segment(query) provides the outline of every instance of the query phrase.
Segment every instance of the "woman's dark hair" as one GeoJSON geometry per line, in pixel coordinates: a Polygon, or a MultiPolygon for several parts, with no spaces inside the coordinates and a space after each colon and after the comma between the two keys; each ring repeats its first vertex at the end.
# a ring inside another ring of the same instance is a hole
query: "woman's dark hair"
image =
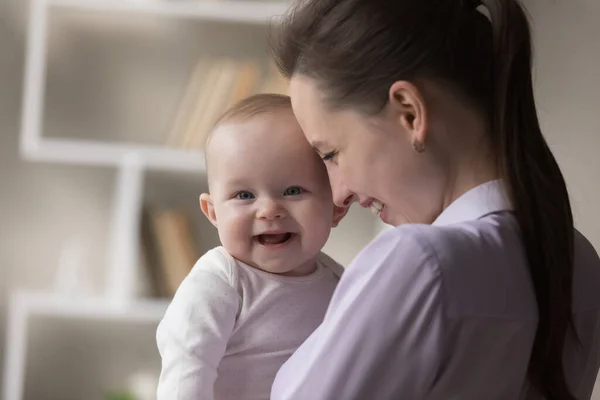
{"type": "Polygon", "coordinates": [[[529,381],[549,400],[565,400],[574,399],[568,387],[563,368],[562,354],[569,329],[574,333],[571,310],[574,249],[573,219],[566,185],[558,165],[541,132],[534,101],[531,72],[532,64],[531,37],[527,16],[517,0],[483,0],[479,2],[460,0],[305,0],[292,9],[279,28],[272,49],[281,72],[288,77],[298,73],[313,78],[320,88],[326,105],[332,109],[351,108],[373,115],[381,111],[387,103],[390,84],[399,80],[432,79],[445,84],[488,119],[499,170],[507,186],[520,228],[537,301],[539,320],[528,369],[529,381]],[[484,6],[488,14],[484,15],[478,6],[484,6]]]}

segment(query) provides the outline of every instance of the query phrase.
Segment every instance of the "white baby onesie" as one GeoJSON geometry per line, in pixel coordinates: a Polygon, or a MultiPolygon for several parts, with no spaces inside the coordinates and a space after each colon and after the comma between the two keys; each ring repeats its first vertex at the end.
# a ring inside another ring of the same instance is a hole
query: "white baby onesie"
{"type": "Polygon", "coordinates": [[[157,343],[162,359],[162,369],[159,383],[157,400],[268,400],[273,380],[279,368],[299,346],[321,323],[332,295],[344,268],[323,253],[319,253],[317,270],[308,276],[295,277],[272,274],[250,266],[235,259],[222,247],[216,247],[202,256],[179,287],[157,330],[157,343]]]}

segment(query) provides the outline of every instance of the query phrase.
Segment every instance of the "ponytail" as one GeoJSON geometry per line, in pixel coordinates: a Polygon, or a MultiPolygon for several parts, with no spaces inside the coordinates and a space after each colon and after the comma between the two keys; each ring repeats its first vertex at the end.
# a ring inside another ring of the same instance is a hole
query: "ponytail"
{"type": "Polygon", "coordinates": [[[566,185],[560,169],[541,132],[535,107],[531,71],[531,40],[528,22],[524,10],[515,0],[482,0],[483,5],[488,9],[492,25],[494,40],[492,119],[492,129],[498,154],[500,170],[503,174],[521,231],[538,307],[539,320],[528,371],[530,382],[548,400],[576,400],[568,387],[563,368],[563,350],[569,329],[574,329],[571,311],[574,249],[574,235],[573,218],[566,185]]]}

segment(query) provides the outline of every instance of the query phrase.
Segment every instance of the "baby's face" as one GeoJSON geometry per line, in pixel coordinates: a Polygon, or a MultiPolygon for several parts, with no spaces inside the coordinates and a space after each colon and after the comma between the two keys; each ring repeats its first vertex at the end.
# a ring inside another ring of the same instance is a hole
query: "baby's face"
{"type": "Polygon", "coordinates": [[[290,109],[256,116],[247,121],[226,123],[215,130],[209,146],[209,166],[210,200],[214,209],[214,215],[206,214],[217,227],[222,244],[230,254],[244,262],[269,272],[292,275],[304,275],[314,268],[315,257],[327,241],[332,224],[333,207],[331,190],[324,165],[305,138],[290,109]]]}

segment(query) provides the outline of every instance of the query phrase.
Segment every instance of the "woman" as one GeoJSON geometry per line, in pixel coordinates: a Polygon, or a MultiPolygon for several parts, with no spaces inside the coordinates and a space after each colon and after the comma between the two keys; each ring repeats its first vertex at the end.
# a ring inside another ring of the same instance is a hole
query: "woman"
{"type": "Polygon", "coordinates": [[[285,19],[274,52],[282,72],[289,77],[293,108],[306,136],[327,164],[336,203],[343,207],[355,202],[377,210],[382,220],[397,227],[381,235],[356,257],[338,286],[322,325],[280,370],[272,390],[272,400],[435,399],[590,399],[600,360],[600,259],[587,240],[574,227],[568,192],[560,170],[540,131],[532,91],[530,30],[523,10],[515,0],[483,0],[483,4],[456,0],[306,0],[285,19]]]}

